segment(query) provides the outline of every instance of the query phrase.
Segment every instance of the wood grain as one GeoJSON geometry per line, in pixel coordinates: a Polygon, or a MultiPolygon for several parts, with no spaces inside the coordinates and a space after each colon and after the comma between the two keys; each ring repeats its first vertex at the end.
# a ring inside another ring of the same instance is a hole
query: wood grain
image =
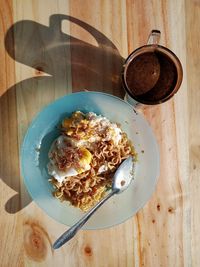
{"type": "Polygon", "coordinates": [[[199,230],[200,218],[200,212],[198,207],[199,199],[199,191],[200,185],[199,181],[200,167],[200,127],[199,123],[200,113],[200,105],[199,107],[200,93],[199,87],[200,79],[200,34],[198,29],[200,21],[200,1],[186,1],[186,19],[187,53],[187,65],[188,83],[189,115],[189,144],[190,164],[189,168],[190,176],[190,191],[191,223],[191,245],[192,249],[191,252],[192,266],[198,266],[200,263],[200,257],[197,248],[200,241],[200,234],[199,230]]]}
{"type": "Polygon", "coordinates": [[[198,206],[199,198],[199,160],[200,156],[199,131],[199,111],[200,44],[199,40],[200,4],[198,0],[163,1],[109,0],[84,1],[78,0],[74,1],[58,0],[31,1],[15,0],[0,0],[0,57],[1,61],[0,76],[0,231],[1,238],[0,247],[0,267],[19,266],[37,266],[104,267],[109,266],[130,267],[137,266],[158,267],[200,266],[200,257],[198,252],[200,215],[198,206]],[[184,79],[180,90],[173,99],[159,106],[145,108],[141,110],[153,129],[160,147],[161,161],[161,172],[155,193],[145,207],[132,218],[124,223],[109,229],[94,231],[82,231],[69,243],[56,252],[51,249],[52,242],[67,228],[49,217],[31,200],[24,187],[19,168],[19,160],[20,146],[29,124],[41,108],[62,95],[86,89],[107,92],[123,97],[120,81],[121,66],[128,54],[138,47],[146,43],[149,33],[153,29],[161,30],[161,44],[166,46],[177,54],[183,64],[184,79]]]}

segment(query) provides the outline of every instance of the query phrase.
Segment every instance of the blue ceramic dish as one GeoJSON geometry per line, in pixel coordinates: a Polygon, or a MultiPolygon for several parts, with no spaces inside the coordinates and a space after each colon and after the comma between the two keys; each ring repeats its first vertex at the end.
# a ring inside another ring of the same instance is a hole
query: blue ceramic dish
{"type": "Polygon", "coordinates": [[[115,196],[97,211],[84,227],[84,229],[99,229],[113,226],[123,222],[135,214],[139,209],[143,207],[153,193],[159,173],[159,155],[157,143],[152,131],[145,119],[141,115],[134,111],[133,107],[128,104],[124,101],[111,95],[97,92],[82,92],[75,93],[62,97],[46,107],[39,113],[30,126],[26,134],[21,151],[21,169],[25,184],[32,198],[49,216],[62,223],[70,226],[76,222],[83,214],[79,209],[72,206],[66,202],[62,203],[52,196],[53,186],[48,182],[49,176],[47,172],[48,154],[50,146],[53,141],[59,134],[57,127],[64,117],[70,116],[72,112],[79,110],[83,112],[94,112],[97,114],[101,114],[113,122],[120,123],[123,130],[127,133],[129,138],[133,143],[138,154],[138,161],[136,165],[136,169],[135,178],[130,187],[123,193],[115,196]]]}

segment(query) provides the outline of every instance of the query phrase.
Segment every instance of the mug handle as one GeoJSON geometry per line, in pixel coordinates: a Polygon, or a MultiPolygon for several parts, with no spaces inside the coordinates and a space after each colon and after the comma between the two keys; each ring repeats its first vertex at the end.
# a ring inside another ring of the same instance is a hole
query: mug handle
{"type": "Polygon", "coordinates": [[[159,30],[152,30],[148,38],[147,45],[153,45],[157,46],[159,44],[161,33],[159,30]]]}

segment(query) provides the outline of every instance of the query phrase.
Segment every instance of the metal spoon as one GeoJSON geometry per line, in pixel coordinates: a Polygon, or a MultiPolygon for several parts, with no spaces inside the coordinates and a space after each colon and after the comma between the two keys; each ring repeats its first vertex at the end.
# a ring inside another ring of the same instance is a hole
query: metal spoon
{"type": "Polygon", "coordinates": [[[130,155],[119,167],[115,173],[113,179],[112,187],[112,191],[104,198],[99,202],[87,213],[76,223],[59,237],[55,242],[53,245],[54,250],[59,248],[72,238],[74,237],[74,236],[77,232],[88,220],[100,206],[101,206],[111,197],[115,194],[121,193],[122,192],[126,189],[127,189],[131,182],[134,175],[134,166],[135,166],[132,155],[131,157],[130,155]]]}

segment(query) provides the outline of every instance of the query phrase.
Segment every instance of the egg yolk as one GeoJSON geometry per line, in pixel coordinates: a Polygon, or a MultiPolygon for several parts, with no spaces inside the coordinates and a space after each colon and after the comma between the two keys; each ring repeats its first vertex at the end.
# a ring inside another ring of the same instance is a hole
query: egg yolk
{"type": "Polygon", "coordinates": [[[78,173],[81,173],[86,170],[83,168],[87,166],[91,163],[92,157],[92,155],[89,150],[83,147],[82,146],[79,150],[79,151],[81,155],[79,162],[80,168],[77,169],[78,173]]]}
{"type": "Polygon", "coordinates": [[[62,123],[62,127],[67,129],[71,127],[73,119],[71,118],[67,118],[63,120],[62,123]]]}
{"type": "Polygon", "coordinates": [[[71,118],[67,118],[62,121],[62,126],[65,130],[66,135],[71,136],[77,138],[88,139],[88,131],[85,131],[85,130],[88,126],[89,122],[84,116],[81,112],[76,112],[72,114],[71,118]]]}

